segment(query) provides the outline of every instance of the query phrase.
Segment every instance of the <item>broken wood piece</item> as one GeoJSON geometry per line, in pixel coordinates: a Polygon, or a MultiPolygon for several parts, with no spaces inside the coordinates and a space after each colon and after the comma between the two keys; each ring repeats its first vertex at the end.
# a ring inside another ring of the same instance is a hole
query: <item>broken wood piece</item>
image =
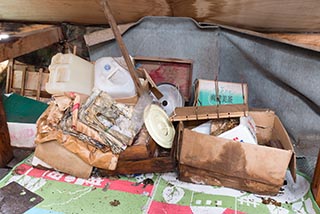
{"type": "Polygon", "coordinates": [[[75,46],[73,46],[73,54],[76,55],[77,49],[77,47],[75,46]]]}
{"type": "Polygon", "coordinates": [[[27,66],[24,70],[23,68],[22,74],[21,87],[20,86],[21,90],[20,93],[23,97],[25,94],[25,87],[27,72],[27,66]]]}
{"type": "Polygon", "coordinates": [[[13,81],[13,71],[14,63],[14,59],[9,59],[8,67],[7,68],[7,72],[6,87],[6,93],[10,93],[11,87],[12,89],[13,81]]]}
{"type": "Polygon", "coordinates": [[[38,79],[39,78],[38,80],[37,87],[36,91],[37,89],[36,95],[36,99],[39,100],[40,100],[41,86],[42,80],[41,82],[42,78],[43,68],[40,68],[39,71],[38,79]]]}
{"type": "MultiPolygon", "coordinates": [[[[84,35],[84,38],[85,42],[88,47],[101,43],[109,41],[115,39],[112,29],[108,28],[107,29],[99,30],[100,31],[95,31],[91,33],[84,35]]],[[[126,24],[122,24],[118,25],[118,28],[122,36],[122,34],[123,34],[132,27],[136,25],[136,23],[130,23],[126,24]]]]}
{"type": "MultiPolygon", "coordinates": [[[[139,68],[136,70],[142,73],[144,68],[147,71],[155,85],[166,84],[170,83],[176,87],[180,91],[183,96],[185,101],[189,101],[191,97],[192,73],[193,61],[188,59],[168,58],[153,57],[139,56],[135,56],[134,58],[136,66],[139,68]]],[[[145,75],[142,77],[146,78],[145,75]]]]}
{"type": "Polygon", "coordinates": [[[225,105],[218,107],[220,106],[197,106],[179,107],[175,108],[174,114],[170,118],[171,121],[180,121],[201,120],[213,119],[222,118],[231,118],[240,117],[246,115],[248,108],[248,106],[235,104],[236,105],[225,105]]]}
{"type": "Polygon", "coordinates": [[[157,99],[161,99],[163,96],[163,95],[159,90],[157,87],[157,86],[153,80],[150,76],[148,72],[144,69],[142,69],[145,77],[147,81],[148,81],[150,85],[150,89],[153,94],[154,94],[157,99]]]}
{"type": "Polygon", "coordinates": [[[152,158],[143,160],[133,161],[119,161],[117,165],[117,167],[114,171],[108,170],[99,169],[99,173],[100,172],[102,176],[106,176],[124,174],[148,173],[157,173],[174,171],[176,166],[176,165],[172,157],[155,157],[157,158],[152,158]]]}

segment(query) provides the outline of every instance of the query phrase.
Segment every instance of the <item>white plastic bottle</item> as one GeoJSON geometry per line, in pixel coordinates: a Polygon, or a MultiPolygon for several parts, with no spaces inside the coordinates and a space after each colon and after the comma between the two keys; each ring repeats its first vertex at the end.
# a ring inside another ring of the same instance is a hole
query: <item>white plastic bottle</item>
{"type": "Polygon", "coordinates": [[[49,80],[46,86],[46,91],[51,94],[54,94],[66,92],[75,92],[83,94],[90,95],[93,88],[94,82],[94,67],[92,63],[81,58],[75,55],[70,53],[66,54],[59,53],[52,57],[50,66],[49,67],[50,74],[49,75],[49,80]]]}
{"type": "Polygon", "coordinates": [[[132,97],[136,95],[136,91],[134,83],[129,72],[117,62],[122,60],[120,58],[106,57],[102,57],[95,62],[94,71],[94,87],[106,92],[113,98],[125,98],[132,97]]]}

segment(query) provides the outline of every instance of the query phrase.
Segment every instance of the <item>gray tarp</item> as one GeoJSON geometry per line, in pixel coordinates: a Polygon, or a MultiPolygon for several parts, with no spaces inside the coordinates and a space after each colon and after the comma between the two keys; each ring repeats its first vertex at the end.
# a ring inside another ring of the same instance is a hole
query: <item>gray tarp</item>
{"type": "MultiPolygon", "coordinates": [[[[218,79],[224,81],[247,82],[249,89],[249,107],[269,108],[275,111],[282,121],[291,137],[296,141],[306,139],[313,140],[320,139],[320,53],[286,44],[216,26],[199,26],[191,18],[146,17],[123,35],[124,41],[131,55],[192,59],[194,63],[193,70],[193,81],[197,78],[208,79],[213,79],[218,72],[218,79]]],[[[115,39],[89,47],[90,55],[92,61],[104,56],[122,56],[115,39]]]]}

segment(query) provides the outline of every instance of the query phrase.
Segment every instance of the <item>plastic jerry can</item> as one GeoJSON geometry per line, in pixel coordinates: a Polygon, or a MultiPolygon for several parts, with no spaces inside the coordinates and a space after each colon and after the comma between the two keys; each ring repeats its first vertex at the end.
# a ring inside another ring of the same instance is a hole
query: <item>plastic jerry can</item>
{"type": "Polygon", "coordinates": [[[54,94],[66,92],[75,92],[83,94],[90,95],[93,88],[94,80],[94,67],[92,63],[81,58],[75,55],[70,53],[66,54],[59,53],[52,57],[50,66],[49,67],[49,71],[50,71],[48,83],[46,85],[46,91],[51,94],[54,94]]]}
{"type": "Polygon", "coordinates": [[[124,68],[125,64],[119,62],[123,62],[122,58],[102,57],[95,62],[94,71],[94,87],[99,89],[109,94],[113,98],[125,98],[132,97],[136,95],[136,91],[134,83],[129,72],[124,68]]]}

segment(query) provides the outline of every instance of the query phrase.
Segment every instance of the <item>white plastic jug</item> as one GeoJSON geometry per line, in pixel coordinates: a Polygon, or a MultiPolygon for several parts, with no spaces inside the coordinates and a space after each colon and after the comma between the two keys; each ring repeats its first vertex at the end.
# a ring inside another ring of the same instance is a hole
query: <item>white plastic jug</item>
{"type": "Polygon", "coordinates": [[[132,97],[136,95],[136,91],[135,86],[130,74],[123,66],[125,66],[118,63],[122,60],[122,58],[102,57],[96,61],[94,68],[94,87],[108,93],[111,97],[116,98],[123,98],[132,97]]]}
{"type": "Polygon", "coordinates": [[[92,63],[81,58],[75,55],[70,53],[66,54],[59,53],[52,57],[50,66],[49,67],[49,71],[50,71],[48,83],[46,85],[46,91],[51,94],[54,94],[66,92],[75,92],[90,95],[93,88],[94,80],[94,67],[92,63]]]}

